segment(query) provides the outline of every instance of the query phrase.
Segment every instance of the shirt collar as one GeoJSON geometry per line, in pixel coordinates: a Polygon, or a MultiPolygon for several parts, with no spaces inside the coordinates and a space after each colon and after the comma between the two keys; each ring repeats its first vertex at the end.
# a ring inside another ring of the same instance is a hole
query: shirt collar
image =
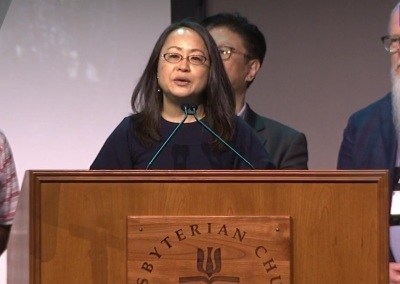
{"type": "Polygon", "coordinates": [[[247,103],[244,103],[243,107],[242,108],[237,114],[237,116],[241,116],[239,117],[244,118],[247,110],[247,103]]]}

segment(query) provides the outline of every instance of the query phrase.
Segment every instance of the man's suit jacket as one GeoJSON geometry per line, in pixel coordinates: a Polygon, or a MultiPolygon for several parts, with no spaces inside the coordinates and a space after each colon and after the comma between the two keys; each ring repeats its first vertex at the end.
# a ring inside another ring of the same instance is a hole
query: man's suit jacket
{"type": "Polygon", "coordinates": [[[267,151],[273,159],[277,169],[308,169],[308,158],[307,141],[304,134],[296,130],[274,120],[263,117],[257,114],[247,105],[247,109],[243,118],[254,130],[257,136],[264,146],[267,151]]]}
{"type": "MultiPolygon", "coordinates": [[[[343,138],[339,152],[337,168],[340,169],[389,169],[389,204],[391,199],[394,182],[397,146],[396,134],[393,121],[391,92],[384,97],[350,116],[347,126],[344,131],[343,138]]],[[[391,254],[391,261],[395,260],[391,254]]]]}
{"type": "Polygon", "coordinates": [[[347,126],[344,131],[343,138],[339,152],[337,168],[340,169],[388,169],[390,173],[390,190],[393,186],[397,146],[395,130],[392,112],[392,103],[391,92],[384,97],[350,116],[347,126]]]}

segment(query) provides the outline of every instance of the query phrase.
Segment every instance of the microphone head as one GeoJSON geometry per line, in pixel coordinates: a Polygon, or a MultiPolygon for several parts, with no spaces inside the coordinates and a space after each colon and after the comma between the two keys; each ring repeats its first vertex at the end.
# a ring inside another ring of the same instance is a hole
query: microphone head
{"type": "Polygon", "coordinates": [[[197,104],[191,103],[187,103],[185,102],[181,104],[181,108],[185,113],[186,115],[186,113],[190,115],[194,115],[196,112],[198,108],[197,104]]]}

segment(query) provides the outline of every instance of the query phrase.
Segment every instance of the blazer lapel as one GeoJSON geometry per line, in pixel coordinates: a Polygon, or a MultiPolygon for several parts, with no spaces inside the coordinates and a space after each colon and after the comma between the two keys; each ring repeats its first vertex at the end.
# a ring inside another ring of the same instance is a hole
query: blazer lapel
{"type": "Polygon", "coordinates": [[[382,108],[380,112],[381,133],[383,141],[385,152],[387,164],[388,168],[390,169],[395,167],[397,151],[397,143],[396,134],[393,122],[392,103],[391,92],[385,101],[385,103],[382,108]]]}
{"type": "Polygon", "coordinates": [[[263,145],[265,145],[266,144],[268,139],[266,135],[265,134],[265,126],[260,116],[259,116],[252,110],[248,104],[246,104],[246,109],[245,114],[243,118],[252,129],[256,132],[257,136],[263,145]]]}

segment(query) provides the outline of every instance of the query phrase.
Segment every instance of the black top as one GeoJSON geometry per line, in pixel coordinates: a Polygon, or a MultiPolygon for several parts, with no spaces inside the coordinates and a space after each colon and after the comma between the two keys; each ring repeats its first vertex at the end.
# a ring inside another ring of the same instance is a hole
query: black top
{"type": "MultiPolygon", "coordinates": [[[[236,154],[228,148],[222,151],[212,150],[209,143],[216,138],[198,122],[192,123],[184,123],[175,133],[171,139],[151,165],[150,169],[250,169],[249,165],[245,162],[236,154]]],[[[91,170],[138,169],[145,169],[164,142],[173,131],[178,124],[169,122],[163,119],[161,123],[161,131],[162,141],[154,143],[153,147],[147,148],[141,145],[135,137],[132,128],[133,121],[131,116],[124,118],[121,122],[111,134],[106,141],[90,168],[91,170]]],[[[229,144],[257,169],[270,169],[275,167],[269,155],[251,129],[241,118],[236,117],[236,131],[233,139],[229,144]]]]}

